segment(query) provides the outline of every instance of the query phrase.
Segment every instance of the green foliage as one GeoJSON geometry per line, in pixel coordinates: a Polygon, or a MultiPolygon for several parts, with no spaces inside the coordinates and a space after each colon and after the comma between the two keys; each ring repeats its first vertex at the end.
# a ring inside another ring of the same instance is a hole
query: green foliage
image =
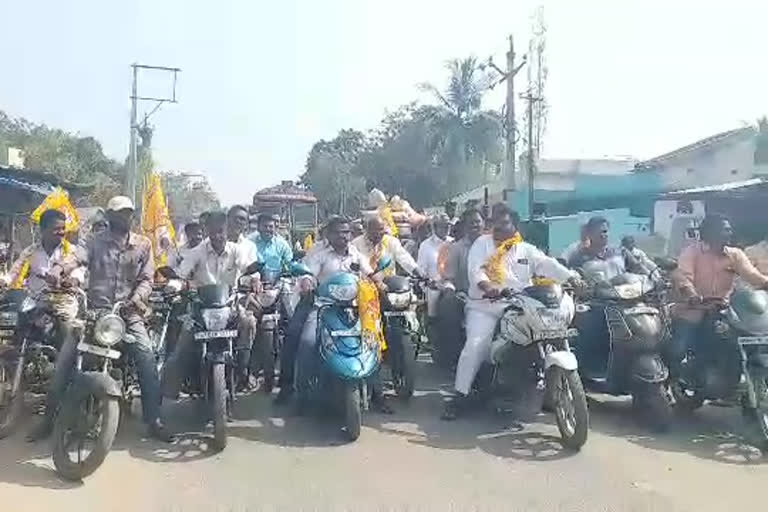
{"type": "MultiPolygon", "coordinates": [[[[43,124],[36,124],[22,118],[12,118],[0,110],[0,150],[6,151],[8,146],[23,149],[25,156],[25,167],[48,172],[64,180],[82,185],[92,185],[91,191],[83,201],[83,205],[104,206],[110,197],[121,193],[125,170],[125,166],[106,156],[100,143],[94,137],[82,137],[57,129],[50,128],[43,124]]],[[[219,207],[218,199],[206,180],[179,173],[165,173],[163,177],[163,183],[172,217],[179,222],[185,222],[196,218],[204,211],[219,207]]],[[[138,161],[139,169],[139,183],[144,183],[146,177],[154,168],[151,147],[154,128],[145,122],[139,129],[138,161]]]]}
{"type": "Polygon", "coordinates": [[[179,224],[198,219],[200,214],[206,211],[220,209],[220,203],[215,193],[206,179],[182,173],[169,173],[162,173],[163,189],[165,193],[169,210],[174,224],[179,224]]]}
{"type": "Polygon", "coordinates": [[[447,62],[448,79],[444,90],[427,83],[420,87],[434,96],[437,104],[419,105],[414,102],[387,113],[377,128],[367,134],[354,130],[342,130],[333,140],[317,142],[310,152],[302,179],[317,195],[325,214],[339,212],[343,202],[345,213],[354,213],[358,206],[364,205],[367,190],[375,186],[390,195],[397,194],[407,198],[416,208],[437,204],[456,194],[480,185],[488,179],[489,169],[495,170],[503,158],[502,122],[498,112],[481,110],[483,96],[488,92],[493,76],[480,67],[474,56],[462,60],[455,59],[447,62]]]}
{"type": "Polygon", "coordinates": [[[35,124],[23,118],[12,118],[0,110],[0,148],[15,147],[22,149],[25,157],[25,167],[49,172],[63,180],[79,184],[92,186],[92,190],[87,199],[93,204],[100,204],[106,201],[108,197],[119,191],[119,179],[123,172],[123,167],[114,160],[106,156],[100,143],[92,137],[83,137],[58,129],[50,128],[43,124],[35,124]]]}

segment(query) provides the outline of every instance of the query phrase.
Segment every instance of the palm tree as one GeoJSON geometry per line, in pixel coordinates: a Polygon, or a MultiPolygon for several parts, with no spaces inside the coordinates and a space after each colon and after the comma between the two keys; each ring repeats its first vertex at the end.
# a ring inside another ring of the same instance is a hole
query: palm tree
{"type": "Polygon", "coordinates": [[[482,110],[482,100],[493,84],[493,75],[472,56],[463,59],[453,59],[447,62],[448,78],[447,85],[443,90],[430,83],[421,84],[421,88],[434,96],[439,104],[431,108],[420,109],[423,119],[430,126],[429,144],[433,153],[433,162],[435,166],[443,169],[447,194],[455,194],[482,183],[486,165],[495,163],[502,158],[502,127],[500,115],[496,112],[482,110]]]}

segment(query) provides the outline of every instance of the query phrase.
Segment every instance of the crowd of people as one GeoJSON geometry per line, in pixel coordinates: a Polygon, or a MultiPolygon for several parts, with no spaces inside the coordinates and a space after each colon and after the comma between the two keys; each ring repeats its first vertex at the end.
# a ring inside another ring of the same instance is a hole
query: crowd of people
{"type": "MultiPolygon", "coordinates": [[[[480,366],[489,360],[491,340],[505,306],[495,300],[506,290],[522,291],[539,276],[583,287],[581,273],[586,269],[606,280],[626,272],[653,274],[658,267],[628,236],[616,247],[609,243],[609,222],[596,216],[584,226],[579,237],[559,261],[522,239],[518,213],[500,203],[487,212],[468,206],[457,219],[454,205],[432,219],[413,239],[401,240],[389,233],[386,221],[377,216],[367,219],[359,232],[348,218],[334,216],[326,220],[321,236],[302,258],[312,275],[297,279],[297,291],[301,298],[287,324],[280,359],[278,405],[290,402],[294,392],[294,368],[302,331],[308,328],[313,288],[338,271],[353,272],[370,279],[385,292],[384,276],[400,271],[434,283],[427,295],[428,333],[432,337],[466,328],[466,338],[456,366],[453,397],[446,401],[443,418],[450,421],[463,412],[480,366]],[[438,319],[440,294],[446,291],[467,294],[466,307],[453,303],[453,312],[438,319]],[[381,271],[378,264],[385,256],[392,264],[381,271]]],[[[118,301],[127,305],[122,312],[132,343],[126,345],[126,355],[135,359],[141,390],[144,421],[151,436],[167,442],[172,437],[161,416],[162,397],[176,397],[186,371],[192,336],[192,323],[181,321],[173,334],[173,350],[159,376],[145,325],[148,296],[157,277],[151,242],[147,238],[131,231],[135,208],[130,199],[116,196],[107,203],[105,223],[81,248],[65,238],[65,214],[48,209],[40,218],[40,240],[23,251],[6,278],[4,286],[23,287],[44,301],[47,290],[81,288],[87,290],[88,308],[108,308],[118,301]]],[[[249,211],[244,206],[234,206],[226,212],[207,212],[184,227],[186,242],[171,254],[168,265],[194,288],[217,283],[235,287],[241,275],[251,272],[256,262],[261,271],[281,271],[294,260],[294,249],[278,232],[280,219],[267,213],[258,216],[255,233],[249,233],[249,211]]],[[[678,359],[702,318],[689,306],[711,297],[727,298],[739,278],[755,287],[768,288],[765,267],[754,265],[747,254],[763,255],[764,247],[745,252],[731,245],[732,228],[726,218],[710,214],[700,226],[700,240],[681,251],[675,286],[683,300],[675,311],[674,328],[678,359]]],[[[29,434],[30,441],[44,438],[51,433],[53,414],[73,370],[76,344],[73,328],[78,306],[52,308],[60,350],[47,398],[46,414],[29,434]]],[[[258,312],[243,307],[238,313],[237,388],[243,391],[255,385],[254,337],[259,325],[258,312]]],[[[372,401],[383,411],[390,411],[379,384],[374,381],[372,401]]],[[[263,390],[272,392],[273,375],[264,373],[263,390]]],[[[182,319],[181,310],[173,314],[182,319]]]]}

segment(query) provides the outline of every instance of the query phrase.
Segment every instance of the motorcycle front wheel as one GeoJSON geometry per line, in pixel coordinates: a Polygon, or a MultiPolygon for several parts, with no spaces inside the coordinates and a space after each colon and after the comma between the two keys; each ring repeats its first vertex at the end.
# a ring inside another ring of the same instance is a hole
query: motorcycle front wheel
{"type": "Polygon", "coordinates": [[[576,370],[568,370],[552,365],[547,371],[547,389],[551,389],[552,404],[563,445],[568,449],[578,451],[587,441],[589,426],[589,415],[586,396],[580,376],[576,370]]]}
{"type": "Polygon", "coordinates": [[[347,438],[351,441],[357,440],[360,436],[362,421],[362,412],[360,391],[358,382],[349,382],[342,384],[344,420],[344,427],[347,438]]]}
{"type": "Polygon", "coordinates": [[[649,425],[651,429],[657,432],[664,432],[670,428],[672,421],[672,407],[670,397],[664,382],[658,383],[649,383],[638,388],[632,396],[634,409],[640,420],[645,422],[649,425]]]}
{"type": "Polygon", "coordinates": [[[389,329],[387,342],[388,342],[390,354],[392,355],[391,367],[393,384],[397,396],[402,399],[407,400],[411,398],[414,392],[415,386],[415,375],[416,349],[408,332],[401,326],[393,326],[389,329]]]}
{"type": "Polygon", "coordinates": [[[211,368],[210,395],[210,402],[212,410],[214,436],[213,445],[217,451],[222,451],[227,445],[227,400],[228,392],[226,384],[225,363],[214,363],[211,368]]]}
{"type": "Polygon", "coordinates": [[[120,411],[117,397],[108,396],[99,392],[90,392],[79,396],[76,400],[65,403],[57,416],[54,431],[53,462],[57,472],[66,480],[77,481],[90,475],[98,469],[110,451],[118,429],[120,411]]]}
{"type": "Polygon", "coordinates": [[[16,387],[17,376],[17,372],[23,372],[23,361],[13,361],[5,359],[0,359],[0,440],[13,433],[18,425],[23,410],[24,398],[24,384],[23,375],[18,376],[18,384],[16,387]]]}

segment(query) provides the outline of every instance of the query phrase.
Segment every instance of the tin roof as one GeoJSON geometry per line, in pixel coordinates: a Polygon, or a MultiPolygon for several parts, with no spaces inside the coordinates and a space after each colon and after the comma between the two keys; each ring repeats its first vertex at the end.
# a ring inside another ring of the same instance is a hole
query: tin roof
{"type": "Polygon", "coordinates": [[[744,127],[719,133],[699,140],[693,143],[645,161],[640,162],[635,165],[635,171],[646,171],[662,166],[671,160],[690,153],[704,149],[708,149],[714,146],[754,136],[757,131],[752,127],[744,127]]]}

